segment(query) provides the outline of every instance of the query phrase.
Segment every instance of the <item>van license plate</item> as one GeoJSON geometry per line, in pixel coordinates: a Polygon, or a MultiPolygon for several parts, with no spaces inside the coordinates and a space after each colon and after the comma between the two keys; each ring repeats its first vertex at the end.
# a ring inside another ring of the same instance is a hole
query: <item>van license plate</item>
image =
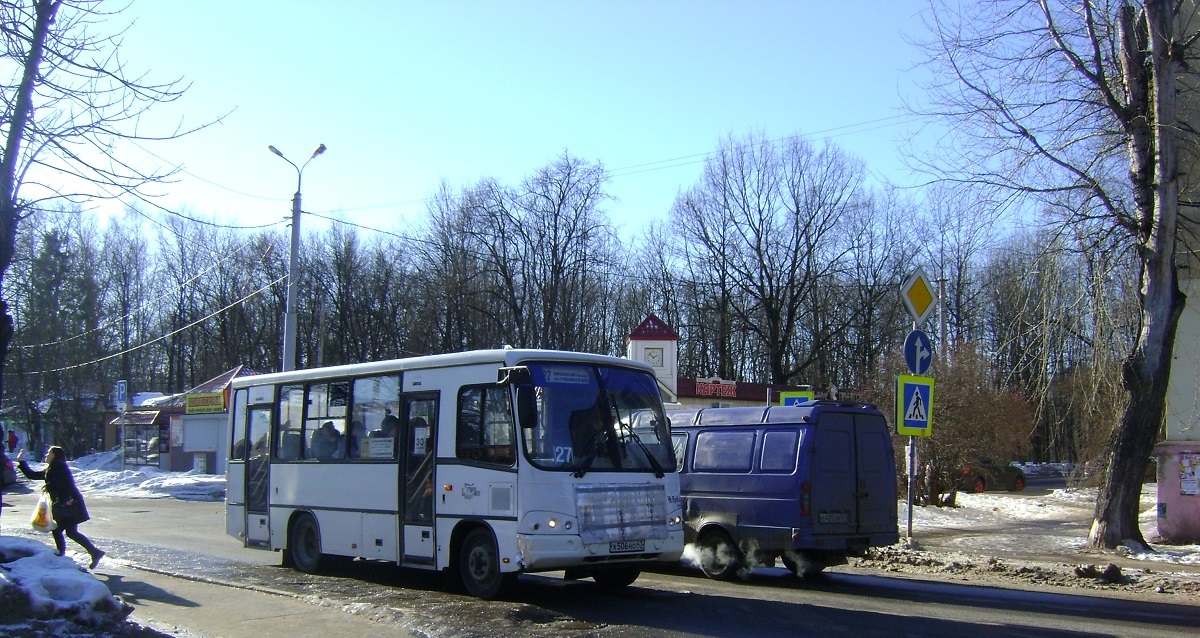
{"type": "Polygon", "coordinates": [[[645,552],[645,539],[638,540],[614,541],[610,542],[610,553],[645,552]]]}
{"type": "Polygon", "coordinates": [[[820,513],[818,518],[820,523],[833,524],[840,523],[844,524],[849,522],[848,514],[844,512],[832,512],[828,513],[820,513]]]}

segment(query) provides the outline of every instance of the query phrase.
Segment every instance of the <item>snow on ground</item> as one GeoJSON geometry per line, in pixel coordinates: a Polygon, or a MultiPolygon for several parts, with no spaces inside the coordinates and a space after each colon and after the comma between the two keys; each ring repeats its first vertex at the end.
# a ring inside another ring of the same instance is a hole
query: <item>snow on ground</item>
{"type": "MultiPolygon", "coordinates": [[[[1090,520],[1097,495],[1097,488],[1076,488],[1054,489],[1044,496],[1015,498],[1012,494],[997,492],[979,494],[959,493],[956,499],[957,508],[915,506],[913,514],[913,535],[919,538],[921,531],[950,528],[959,529],[978,529],[1009,524],[1045,521],[1049,523],[1067,520],[1090,520]]],[[[1200,565],[1200,545],[1156,545],[1152,548],[1126,546],[1123,551],[1126,557],[1137,560],[1184,565],[1200,565]]],[[[1143,537],[1148,540],[1157,538],[1157,484],[1148,483],[1143,486],[1139,519],[1143,537]]],[[[1054,524],[1040,530],[1039,545],[1054,550],[1080,550],[1087,539],[1073,530],[1056,531],[1054,524]]],[[[994,546],[1008,544],[1007,549],[1018,549],[1031,541],[1019,536],[995,535],[986,540],[994,546]]],[[[1069,473],[1070,468],[1050,464],[1040,466],[1022,465],[1028,476],[1043,473],[1069,473]]],[[[907,530],[907,505],[901,501],[898,510],[902,535],[907,530]]]]}
{"type": "Polygon", "coordinates": [[[225,479],[223,475],[205,474],[192,471],[186,472],[170,472],[148,467],[140,466],[123,470],[119,450],[88,455],[70,463],[73,475],[79,488],[85,495],[92,494],[124,498],[176,498],[182,500],[223,501],[225,492],[225,479]]]}

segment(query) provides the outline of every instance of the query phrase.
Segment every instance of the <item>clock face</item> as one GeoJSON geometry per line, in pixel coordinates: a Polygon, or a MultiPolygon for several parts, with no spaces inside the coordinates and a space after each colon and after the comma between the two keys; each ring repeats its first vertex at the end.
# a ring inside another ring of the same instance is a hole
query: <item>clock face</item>
{"type": "Polygon", "coordinates": [[[647,348],[645,351],[645,362],[653,367],[662,367],[663,363],[663,352],[662,348],[647,348]]]}

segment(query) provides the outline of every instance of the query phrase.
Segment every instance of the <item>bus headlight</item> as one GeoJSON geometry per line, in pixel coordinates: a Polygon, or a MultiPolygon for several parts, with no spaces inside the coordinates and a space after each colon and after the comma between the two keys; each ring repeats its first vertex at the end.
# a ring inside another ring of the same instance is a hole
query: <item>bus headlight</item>
{"type": "Polygon", "coordinates": [[[563,534],[574,533],[573,529],[577,526],[575,517],[559,512],[543,512],[532,512],[527,514],[521,526],[526,533],[556,534],[563,534]]]}
{"type": "Polygon", "coordinates": [[[682,517],[678,515],[674,515],[676,516],[671,516],[668,520],[668,527],[675,527],[681,525],[682,521],[682,517]]]}

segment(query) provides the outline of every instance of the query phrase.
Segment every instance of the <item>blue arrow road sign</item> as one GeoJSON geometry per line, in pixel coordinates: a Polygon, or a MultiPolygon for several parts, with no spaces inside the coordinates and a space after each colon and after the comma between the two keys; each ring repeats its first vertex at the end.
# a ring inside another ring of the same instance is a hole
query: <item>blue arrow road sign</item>
{"type": "Polygon", "coordinates": [[[907,367],[910,373],[916,375],[924,375],[929,369],[932,359],[932,347],[930,339],[924,331],[914,330],[907,335],[904,345],[904,354],[907,367]]]}

